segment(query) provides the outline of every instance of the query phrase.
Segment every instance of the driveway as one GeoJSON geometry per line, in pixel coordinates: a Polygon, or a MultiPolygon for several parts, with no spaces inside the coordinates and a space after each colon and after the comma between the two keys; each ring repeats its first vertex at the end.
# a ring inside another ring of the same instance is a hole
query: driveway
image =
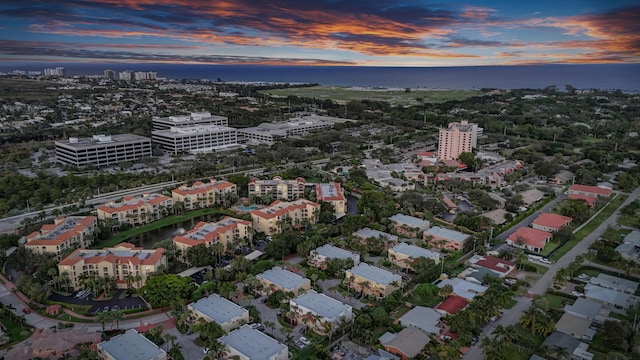
{"type": "Polygon", "coordinates": [[[122,299],[118,299],[124,290],[120,288],[110,300],[94,300],[92,295],[83,299],[77,299],[74,295],[68,296],[53,292],[49,298],[49,300],[68,303],[70,304],[85,305],[92,305],[91,312],[94,313],[101,312],[107,306],[111,309],[114,305],[118,305],[121,310],[137,308],[142,308],[146,309],[147,307],[146,303],[139,297],[130,297],[122,299]]]}
{"type": "MultiPolygon", "coordinates": [[[[185,359],[202,359],[204,356],[203,352],[203,348],[195,344],[195,340],[198,335],[195,333],[190,334],[192,335],[182,334],[175,328],[170,329],[163,331],[177,337],[176,342],[180,344],[182,348],[181,352],[184,356],[185,359]]],[[[166,345],[162,345],[163,349],[166,349],[166,345]]]]}
{"type": "MultiPolygon", "coordinates": [[[[282,327],[279,322],[277,316],[280,310],[281,309],[272,309],[262,302],[262,298],[261,298],[251,300],[251,305],[255,306],[261,315],[262,324],[264,325],[267,321],[271,322],[276,325],[274,329],[269,328],[265,326],[265,333],[272,336],[280,342],[284,342],[286,340],[286,336],[280,331],[282,327]]],[[[291,334],[295,336],[295,332],[291,334]]]]}

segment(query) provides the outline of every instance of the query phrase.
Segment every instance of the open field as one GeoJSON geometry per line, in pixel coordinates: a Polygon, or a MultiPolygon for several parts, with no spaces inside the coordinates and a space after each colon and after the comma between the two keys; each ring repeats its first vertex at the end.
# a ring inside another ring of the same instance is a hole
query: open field
{"type": "Polygon", "coordinates": [[[323,99],[330,99],[340,103],[345,103],[351,101],[371,100],[380,101],[387,101],[392,104],[411,105],[418,105],[420,101],[432,103],[441,103],[452,100],[461,100],[473,96],[477,96],[483,94],[479,91],[473,90],[439,90],[411,89],[410,93],[402,89],[353,88],[347,87],[321,86],[315,87],[307,87],[280,89],[273,89],[261,91],[261,93],[285,97],[290,96],[294,96],[323,99]]]}
{"type": "Polygon", "coordinates": [[[45,81],[39,81],[24,79],[0,79],[0,98],[15,100],[30,101],[38,100],[41,101],[57,99],[61,91],[47,89],[45,88],[57,85],[53,83],[45,81]]]}

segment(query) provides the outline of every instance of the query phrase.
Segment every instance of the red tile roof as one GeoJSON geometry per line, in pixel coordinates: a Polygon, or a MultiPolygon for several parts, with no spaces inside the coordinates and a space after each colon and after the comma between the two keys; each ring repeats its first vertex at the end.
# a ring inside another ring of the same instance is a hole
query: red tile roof
{"type": "Polygon", "coordinates": [[[544,248],[545,242],[551,238],[552,234],[548,232],[528,227],[520,227],[513,233],[507,238],[514,243],[517,243],[519,237],[523,240],[525,244],[537,248],[544,248]]]}
{"type": "Polygon", "coordinates": [[[452,315],[456,313],[461,310],[468,305],[467,299],[456,295],[454,295],[449,297],[436,306],[436,309],[441,310],[448,313],[452,315]]]}
{"type": "Polygon", "coordinates": [[[443,195],[443,201],[447,207],[453,209],[457,208],[457,205],[449,198],[445,195],[444,197],[443,195]]]}
{"type": "Polygon", "coordinates": [[[215,223],[199,222],[194,228],[183,235],[174,236],[173,241],[192,246],[208,243],[214,243],[218,242],[218,238],[231,230],[238,228],[238,224],[242,224],[246,226],[252,226],[250,221],[238,219],[227,216],[220,221],[215,223]],[[199,233],[198,232],[202,234],[201,239],[194,238],[193,234],[199,233]],[[209,230],[205,228],[209,226],[209,230]]]}
{"type": "Polygon", "coordinates": [[[125,249],[118,249],[121,244],[119,244],[112,248],[97,250],[77,249],[59,263],[58,265],[73,265],[83,260],[85,264],[96,264],[102,262],[117,263],[128,263],[134,265],[153,265],[157,263],[163,255],[166,249],[161,248],[156,248],[153,252],[139,248],[131,247],[132,244],[126,243],[122,243],[125,249]],[[151,252],[150,256],[143,259],[137,256],[141,251],[151,252]],[[118,253],[120,256],[116,256],[113,251],[127,252],[126,254],[118,253]],[[88,256],[83,256],[82,254],[86,254],[88,256]]]}
{"type": "Polygon", "coordinates": [[[59,218],[55,220],[55,224],[44,224],[41,228],[40,232],[35,231],[27,236],[27,242],[26,246],[49,245],[60,245],[70,239],[83,233],[86,229],[91,228],[96,221],[96,217],[92,216],[85,216],[76,223],[70,228],[65,231],[61,231],[55,238],[51,238],[48,234],[54,231],[65,222],[66,218],[59,218]]]}
{"type": "Polygon", "coordinates": [[[419,151],[417,154],[418,157],[435,157],[435,152],[425,151],[419,151]]]}
{"type": "Polygon", "coordinates": [[[475,265],[493,270],[494,271],[502,273],[507,273],[516,266],[515,262],[508,261],[503,259],[488,255],[484,255],[483,258],[476,262],[475,265]]]}
{"type": "Polygon", "coordinates": [[[154,193],[152,194],[145,194],[141,197],[124,196],[122,202],[110,201],[99,207],[97,209],[111,214],[112,213],[138,209],[145,204],[156,205],[173,199],[169,197],[164,195],[154,193]]]}
{"type": "Polygon", "coordinates": [[[557,230],[569,224],[573,221],[573,218],[552,213],[541,213],[533,222],[533,224],[540,226],[549,228],[557,230]]]}
{"type": "Polygon", "coordinates": [[[314,207],[320,207],[320,205],[314,202],[304,199],[299,199],[292,202],[284,202],[277,200],[267,207],[251,211],[251,214],[261,217],[265,219],[269,219],[285,215],[294,210],[299,209],[306,209],[307,205],[314,207]]]}
{"type": "Polygon", "coordinates": [[[317,199],[320,201],[344,201],[345,199],[343,191],[339,183],[335,182],[331,182],[330,185],[333,185],[336,190],[336,196],[329,196],[332,194],[323,194],[322,189],[322,184],[318,183],[315,188],[316,190],[317,199]]]}
{"type": "Polygon", "coordinates": [[[567,199],[576,200],[581,200],[585,201],[587,206],[591,207],[595,207],[596,197],[580,194],[569,194],[567,199]]]}
{"type": "Polygon", "coordinates": [[[206,193],[212,189],[221,190],[235,186],[235,184],[227,181],[223,180],[210,179],[210,183],[203,183],[199,181],[196,182],[191,186],[184,184],[171,191],[174,193],[181,195],[197,194],[206,193]]]}
{"type": "Polygon", "coordinates": [[[611,195],[612,191],[611,189],[596,187],[598,186],[590,186],[586,185],[574,184],[569,187],[569,192],[573,191],[590,193],[600,195],[607,196],[611,195]]]}

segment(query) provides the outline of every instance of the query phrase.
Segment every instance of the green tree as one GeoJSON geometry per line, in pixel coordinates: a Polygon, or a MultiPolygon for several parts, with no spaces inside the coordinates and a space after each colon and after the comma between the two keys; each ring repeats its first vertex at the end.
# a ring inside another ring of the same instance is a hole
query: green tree
{"type": "Polygon", "coordinates": [[[187,299],[190,299],[191,295],[195,289],[195,285],[193,283],[193,279],[186,277],[181,277],[174,274],[164,274],[166,275],[153,276],[148,279],[145,285],[141,289],[146,299],[154,308],[167,306],[173,303],[178,303],[187,299]]]}

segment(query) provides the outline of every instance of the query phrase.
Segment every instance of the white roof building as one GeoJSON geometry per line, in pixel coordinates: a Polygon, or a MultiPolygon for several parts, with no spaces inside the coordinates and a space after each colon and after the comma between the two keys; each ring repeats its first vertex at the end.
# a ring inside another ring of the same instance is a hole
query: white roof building
{"type": "Polygon", "coordinates": [[[440,261],[440,254],[431,250],[414,245],[402,242],[394,246],[389,249],[389,253],[401,254],[411,259],[417,259],[422,257],[433,260],[437,265],[440,261]]]}
{"type": "Polygon", "coordinates": [[[343,318],[349,320],[353,318],[352,307],[343,303],[324,294],[318,293],[314,290],[311,290],[291,300],[290,301],[290,305],[296,314],[304,315],[309,313],[322,318],[321,322],[328,321],[335,325],[343,318]]]}
{"type": "Polygon", "coordinates": [[[360,255],[356,253],[343,249],[337,247],[330,244],[326,244],[319,247],[314,250],[311,250],[311,255],[314,261],[318,262],[322,262],[333,259],[352,259],[355,265],[360,264],[360,255]]]}
{"type": "Polygon", "coordinates": [[[439,334],[441,327],[440,318],[441,320],[442,315],[434,309],[420,306],[416,306],[402,316],[399,320],[401,325],[405,327],[415,327],[427,334],[439,334]]]}
{"type": "Polygon", "coordinates": [[[463,279],[457,278],[451,279],[446,279],[437,284],[438,287],[441,288],[447,285],[452,285],[454,294],[464,298],[470,301],[473,300],[476,296],[484,294],[488,288],[488,287],[468,281],[463,279]]]}
{"type": "Polygon", "coordinates": [[[217,294],[213,294],[188,305],[188,308],[195,313],[197,317],[201,317],[208,321],[213,321],[219,324],[225,331],[229,331],[233,328],[239,327],[243,321],[248,324],[249,320],[249,312],[242,307],[224,298],[217,294]]]}
{"type": "Polygon", "coordinates": [[[102,359],[115,360],[166,360],[168,356],[166,352],[144,336],[140,334],[134,329],[130,329],[123,334],[114,337],[107,341],[102,342],[97,345],[99,357],[102,359]]]}
{"type": "Polygon", "coordinates": [[[242,327],[220,338],[219,341],[226,346],[227,352],[227,359],[236,356],[243,360],[288,360],[288,347],[280,343],[274,339],[260,331],[253,329],[247,325],[243,325],[242,327]]]}
{"type": "Polygon", "coordinates": [[[266,281],[274,284],[282,288],[286,291],[294,291],[300,287],[304,287],[308,283],[310,283],[310,280],[297,274],[279,267],[275,267],[261,273],[256,276],[258,279],[262,279],[266,281]]]}
{"type": "Polygon", "coordinates": [[[382,285],[389,285],[395,282],[401,282],[401,276],[393,273],[384,269],[380,268],[365,263],[361,263],[347,271],[351,272],[353,274],[369,280],[374,283],[382,285]]]}

